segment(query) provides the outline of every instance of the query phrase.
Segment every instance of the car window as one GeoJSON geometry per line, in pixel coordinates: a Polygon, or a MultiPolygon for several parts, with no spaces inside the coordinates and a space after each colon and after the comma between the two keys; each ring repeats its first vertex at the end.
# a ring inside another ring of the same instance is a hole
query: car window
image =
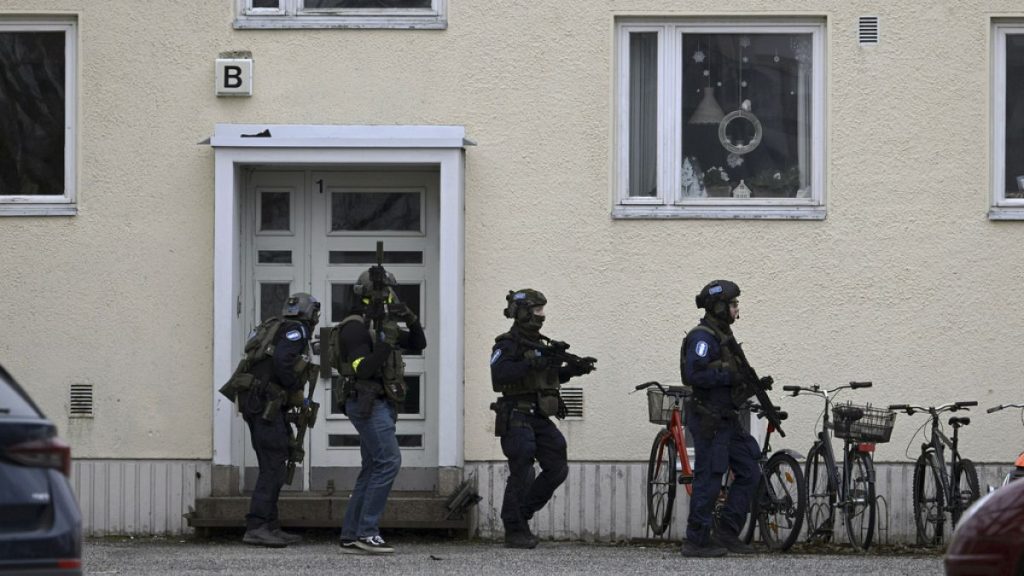
{"type": "Polygon", "coordinates": [[[39,413],[31,402],[25,396],[23,391],[12,381],[4,373],[0,372],[0,419],[10,417],[40,417],[39,413]]]}

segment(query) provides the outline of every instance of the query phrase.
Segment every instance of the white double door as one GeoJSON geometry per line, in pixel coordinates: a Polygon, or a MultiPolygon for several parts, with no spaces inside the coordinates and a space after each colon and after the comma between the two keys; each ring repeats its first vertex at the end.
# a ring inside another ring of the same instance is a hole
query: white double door
{"type": "MultiPolygon", "coordinates": [[[[385,268],[398,280],[397,295],[420,317],[429,344],[424,351],[405,354],[408,397],[398,411],[397,433],[404,465],[395,485],[396,489],[428,490],[436,486],[437,455],[438,293],[438,170],[421,169],[350,167],[304,169],[262,167],[248,170],[242,224],[243,275],[247,278],[241,301],[245,326],[251,328],[270,316],[278,315],[285,300],[293,292],[309,292],[322,303],[320,328],[334,326],[346,316],[353,301],[352,286],[362,272],[376,263],[376,243],[383,240],[385,268]]],[[[332,391],[340,384],[336,368],[331,379],[321,378],[315,394],[321,405],[318,420],[308,434],[305,465],[292,488],[302,487],[308,490],[350,489],[358,474],[361,458],[358,433],[332,400],[332,391]]],[[[246,438],[246,486],[253,486],[256,459],[246,438]]]]}

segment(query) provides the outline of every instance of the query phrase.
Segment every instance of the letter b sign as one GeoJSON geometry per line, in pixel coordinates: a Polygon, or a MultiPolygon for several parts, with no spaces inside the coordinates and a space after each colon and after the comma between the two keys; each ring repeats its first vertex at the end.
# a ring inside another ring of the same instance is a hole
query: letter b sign
{"type": "Polygon", "coordinates": [[[216,59],[216,88],[215,92],[217,96],[252,96],[252,79],[253,61],[249,59],[216,59]]]}

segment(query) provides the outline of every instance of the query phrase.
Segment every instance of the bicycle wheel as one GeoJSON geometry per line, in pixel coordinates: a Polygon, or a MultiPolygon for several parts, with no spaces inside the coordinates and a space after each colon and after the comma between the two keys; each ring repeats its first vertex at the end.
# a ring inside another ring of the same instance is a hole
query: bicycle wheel
{"type": "Polygon", "coordinates": [[[806,460],[805,477],[807,488],[806,510],[807,516],[807,528],[808,540],[817,540],[828,542],[832,540],[834,523],[833,511],[836,503],[836,490],[832,483],[827,466],[823,449],[820,445],[815,445],[811,450],[806,460]]]}
{"type": "Polygon", "coordinates": [[[912,489],[914,514],[917,533],[918,544],[929,546],[941,545],[943,537],[943,528],[945,517],[943,492],[941,487],[940,472],[933,452],[926,452],[921,454],[915,464],[912,489]]]}
{"type": "Polygon", "coordinates": [[[647,502],[648,524],[655,536],[663,534],[670,524],[676,490],[676,468],[677,452],[674,440],[667,429],[662,429],[656,437],[651,448],[647,479],[647,502]]]}
{"type": "Polygon", "coordinates": [[[766,466],[761,489],[757,492],[760,496],[756,501],[756,516],[762,539],[771,549],[784,551],[789,549],[799,537],[805,512],[807,486],[803,474],[796,459],[784,452],[778,452],[771,457],[766,466]]]}
{"type": "Polygon", "coordinates": [[[980,495],[978,475],[974,463],[970,460],[964,459],[960,461],[960,466],[955,485],[955,493],[959,495],[959,503],[955,502],[952,508],[952,528],[957,525],[961,516],[980,495]]]}
{"type": "Polygon", "coordinates": [[[875,525],[876,507],[873,462],[869,454],[862,452],[854,444],[846,455],[851,462],[849,478],[844,479],[847,489],[847,498],[843,507],[846,527],[848,536],[851,543],[858,548],[866,550],[870,547],[873,539],[875,525]]]}

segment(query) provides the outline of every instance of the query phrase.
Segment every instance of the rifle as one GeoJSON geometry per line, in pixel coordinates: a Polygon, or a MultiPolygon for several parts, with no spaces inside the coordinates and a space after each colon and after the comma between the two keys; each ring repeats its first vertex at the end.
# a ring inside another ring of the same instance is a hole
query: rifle
{"type": "Polygon", "coordinates": [[[383,241],[377,241],[376,248],[376,265],[369,269],[370,278],[372,283],[372,290],[366,316],[376,334],[381,330],[383,322],[388,315],[388,302],[390,294],[390,289],[387,283],[387,273],[383,266],[383,241]]]}
{"type": "Polygon", "coordinates": [[[315,426],[320,404],[313,401],[314,392],[319,373],[319,366],[309,362],[301,372],[300,381],[308,382],[309,386],[308,395],[303,398],[300,405],[290,408],[286,416],[286,422],[295,425],[294,433],[289,424],[289,448],[287,461],[285,482],[290,485],[293,480],[296,464],[304,461],[305,452],[303,446],[307,430],[315,426]]]}
{"type": "Polygon", "coordinates": [[[527,340],[521,337],[516,338],[519,344],[540,352],[542,356],[548,357],[567,364],[575,371],[582,374],[586,374],[596,369],[595,363],[598,359],[591,357],[580,357],[566,351],[571,346],[567,343],[553,340],[543,336],[539,336],[542,342],[535,342],[527,340]],[[545,340],[547,344],[543,343],[545,340]]]}
{"type": "Polygon", "coordinates": [[[763,410],[765,417],[768,421],[783,438],[786,434],[781,427],[781,419],[778,408],[771,401],[767,393],[773,382],[770,376],[760,378],[747,360],[741,346],[734,338],[730,337],[727,344],[735,357],[740,360],[740,376],[743,384],[733,387],[733,399],[734,405],[742,405],[752,394],[756,397],[763,410]],[[740,399],[738,395],[744,395],[740,399]]]}

